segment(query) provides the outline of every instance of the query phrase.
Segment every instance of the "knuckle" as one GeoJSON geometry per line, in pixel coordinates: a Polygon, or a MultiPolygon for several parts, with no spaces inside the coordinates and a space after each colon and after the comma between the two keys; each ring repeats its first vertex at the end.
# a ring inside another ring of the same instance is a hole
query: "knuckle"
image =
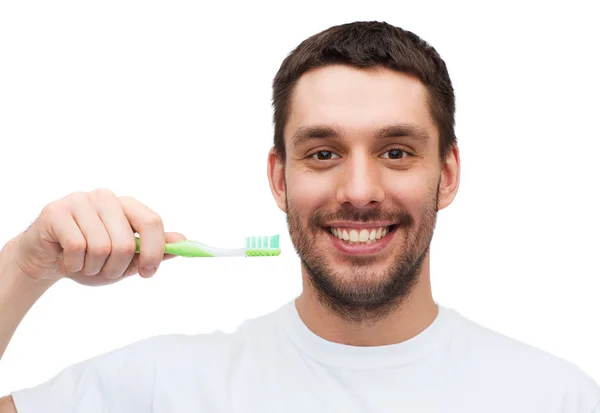
{"type": "Polygon", "coordinates": [[[161,228],[163,227],[163,223],[162,219],[158,214],[154,213],[148,216],[145,220],[145,225],[152,228],[161,228]]]}
{"type": "Polygon", "coordinates": [[[64,205],[59,201],[53,201],[46,205],[42,210],[41,215],[45,218],[51,218],[58,214],[63,208],[64,210],[64,205]]]}
{"type": "Polygon", "coordinates": [[[71,252],[80,252],[85,250],[86,249],[86,245],[85,240],[83,240],[79,238],[69,237],[71,238],[66,239],[64,249],[71,252]]]}
{"type": "Polygon", "coordinates": [[[113,247],[112,251],[114,254],[126,256],[132,255],[135,253],[136,249],[136,245],[135,241],[131,241],[133,242],[123,242],[118,244],[113,247]]]}
{"type": "Polygon", "coordinates": [[[94,195],[101,198],[110,197],[115,197],[114,192],[109,189],[105,187],[101,187],[92,191],[94,195]]]}
{"type": "Polygon", "coordinates": [[[77,191],[72,193],[67,197],[67,198],[71,200],[74,200],[78,201],[83,200],[88,198],[88,193],[87,193],[83,191],[77,191]]]}
{"type": "Polygon", "coordinates": [[[111,245],[107,243],[99,243],[99,244],[91,246],[88,251],[89,254],[96,257],[103,257],[108,256],[111,252],[111,245]]]}
{"type": "Polygon", "coordinates": [[[89,194],[81,191],[77,192],[75,192],[68,196],[65,200],[68,205],[72,207],[72,206],[76,206],[87,205],[90,203],[89,194]]]}

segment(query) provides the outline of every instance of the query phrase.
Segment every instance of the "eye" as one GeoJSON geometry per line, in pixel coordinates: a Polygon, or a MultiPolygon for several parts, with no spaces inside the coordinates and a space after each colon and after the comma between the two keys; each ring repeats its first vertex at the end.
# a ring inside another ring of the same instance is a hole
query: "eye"
{"type": "Polygon", "coordinates": [[[334,156],[339,156],[330,151],[322,150],[324,151],[319,151],[312,155],[310,156],[318,160],[326,160],[333,159],[334,156]]]}
{"type": "Polygon", "coordinates": [[[385,153],[383,157],[388,159],[402,159],[406,157],[410,154],[409,153],[401,149],[397,148],[398,149],[392,149],[386,152],[385,153]],[[402,153],[406,154],[404,155],[406,156],[402,156],[402,153]],[[387,158],[385,154],[388,154],[387,158]]]}

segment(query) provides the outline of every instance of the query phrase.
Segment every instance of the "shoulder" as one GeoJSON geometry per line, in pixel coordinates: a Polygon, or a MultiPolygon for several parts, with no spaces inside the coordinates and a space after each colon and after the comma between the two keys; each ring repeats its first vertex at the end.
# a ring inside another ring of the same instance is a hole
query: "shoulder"
{"type": "Polygon", "coordinates": [[[600,386],[581,368],[572,362],[552,354],[546,351],[472,321],[451,309],[455,322],[454,326],[456,334],[453,334],[451,344],[465,363],[465,367],[484,376],[494,374],[501,380],[505,380],[507,387],[516,386],[534,391],[538,389],[542,392],[560,393],[572,400],[581,397],[596,401],[600,400],[600,386]]]}

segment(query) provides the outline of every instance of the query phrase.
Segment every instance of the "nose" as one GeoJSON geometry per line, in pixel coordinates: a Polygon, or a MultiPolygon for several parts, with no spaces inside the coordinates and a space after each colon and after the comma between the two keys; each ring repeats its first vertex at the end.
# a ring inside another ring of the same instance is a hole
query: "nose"
{"type": "Polygon", "coordinates": [[[352,204],[356,208],[369,208],[374,207],[383,202],[385,195],[383,184],[381,180],[381,173],[376,162],[366,155],[348,157],[340,171],[339,182],[336,194],[337,201],[342,205],[346,203],[352,204]]]}

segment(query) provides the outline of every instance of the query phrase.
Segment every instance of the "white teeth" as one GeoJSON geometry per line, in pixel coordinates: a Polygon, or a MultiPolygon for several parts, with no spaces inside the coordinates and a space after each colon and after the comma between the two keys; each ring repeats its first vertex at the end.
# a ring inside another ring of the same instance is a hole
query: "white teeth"
{"type": "Polygon", "coordinates": [[[331,233],[338,238],[347,242],[352,245],[359,243],[363,243],[370,244],[378,240],[383,237],[389,232],[388,227],[383,227],[367,229],[359,229],[361,230],[347,228],[343,229],[338,227],[331,227],[330,230],[331,233]]]}

